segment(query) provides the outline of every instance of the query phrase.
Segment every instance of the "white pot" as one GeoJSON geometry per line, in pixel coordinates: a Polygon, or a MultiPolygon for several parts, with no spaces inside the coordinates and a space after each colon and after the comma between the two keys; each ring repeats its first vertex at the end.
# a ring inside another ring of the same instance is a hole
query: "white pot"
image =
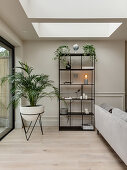
{"type": "Polygon", "coordinates": [[[24,106],[22,107],[21,105],[20,109],[20,113],[21,113],[23,118],[27,121],[32,121],[36,120],[37,117],[39,113],[43,113],[44,111],[44,107],[41,105],[32,107],[28,106],[24,106]],[[28,115],[25,115],[26,114],[28,115]]]}

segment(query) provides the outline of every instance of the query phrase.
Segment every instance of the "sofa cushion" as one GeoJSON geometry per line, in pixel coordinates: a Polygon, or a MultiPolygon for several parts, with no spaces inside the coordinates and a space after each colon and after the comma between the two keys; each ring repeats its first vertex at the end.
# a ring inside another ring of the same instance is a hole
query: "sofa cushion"
{"type": "Polygon", "coordinates": [[[103,103],[99,106],[101,107],[111,113],[112,113],[112,111],[113,107],[106,103],[103,103]]]}
{"type": "Polygon", "coordinates": [[[115,116],[116,116],[121,119],[127,122],[127,112],[125,112],[117,108],[114,108],[112,111],[112,115],[115,116]]]}

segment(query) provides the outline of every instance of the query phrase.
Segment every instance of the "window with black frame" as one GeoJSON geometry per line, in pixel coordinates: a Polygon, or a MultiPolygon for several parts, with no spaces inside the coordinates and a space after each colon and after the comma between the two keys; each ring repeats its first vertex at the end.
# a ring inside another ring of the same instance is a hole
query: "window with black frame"
{"type": "MultiPolygon", "coordinates": [[[[14,127],[14,110],[11,105],[8,109],[8,106],[11,100],[12,96],[10,92],[10,87],[13,85],[6,82],[4,85],[0,86],[0,139],[1,139],[11,131],[14,127]]],[[[12,74],[14,65],[14,48],[11,44],[1,37],[0,38],[0,79],[5,76],[9,74],[12,74]]]]}

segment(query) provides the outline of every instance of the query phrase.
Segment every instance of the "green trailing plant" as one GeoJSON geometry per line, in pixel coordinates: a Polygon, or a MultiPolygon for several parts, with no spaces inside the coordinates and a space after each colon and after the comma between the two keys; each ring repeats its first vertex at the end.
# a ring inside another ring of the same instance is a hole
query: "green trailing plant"
{"type": "Polygon", "coordinates": [[[17,106],[20,100],[20,99],[25,98],[29,102],[30,106],[37,106],[38,101],[43,98],[45,97],[49,97],[58,96],[59,94],[59,92],[57,88],[53,86],[53,81],[51,80],[49,80],[49,76],[44,74],[40,74],[40,75],[33,74],[33,68],[22,62],[19,62],[20,66],[19,67],[15,67],[21,70],[21,72],[16,72],[15,70],[15,73],[2,78],[1,81],[1,85],[2,85],[7,81],[12,84],[14,84],[11,88],[10,90],[12,94],[12,99],[11,103],[15,105],[13,106],[17,106]],[[49,88],[48,91],[50,88],[50,92],[47,92],[47,88],[49,88]]]}
{"type": "Polygon", "coordinates": [[[97,62],[96,53],[94,46],[90,44],[87,44],[83,46],[84,54],[84,56],[90,56],[90,57],[92,61],[95,57],[95,59],[97,62]]]}
{"type": "Polygon", "coordinates": [[[63,46],[58,47],[56,51],[55,50],[55,55],[54,60],[60,60],[63,65],[66,66],[68,62],[66,58],[66,56],[69,56],[70,50],[68,46],[63,45],[63,46]]]}

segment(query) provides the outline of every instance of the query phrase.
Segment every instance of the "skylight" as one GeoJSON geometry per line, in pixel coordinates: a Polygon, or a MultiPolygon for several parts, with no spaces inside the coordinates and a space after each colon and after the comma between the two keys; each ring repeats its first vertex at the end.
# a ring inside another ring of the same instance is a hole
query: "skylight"
{"type": "Polygon", "coordinates": [[[19,0],[28,18],[72,18],[84,18],[97,18],[127,18],[127,0],[63,0],[65,1],[57,0],[19,0]]]}
{"type": "Polygon", "coordinates": [[[39,37],[73,37],[108,37],[123,23],[32,23],[34,28],[37,33],[39,37]]]}

